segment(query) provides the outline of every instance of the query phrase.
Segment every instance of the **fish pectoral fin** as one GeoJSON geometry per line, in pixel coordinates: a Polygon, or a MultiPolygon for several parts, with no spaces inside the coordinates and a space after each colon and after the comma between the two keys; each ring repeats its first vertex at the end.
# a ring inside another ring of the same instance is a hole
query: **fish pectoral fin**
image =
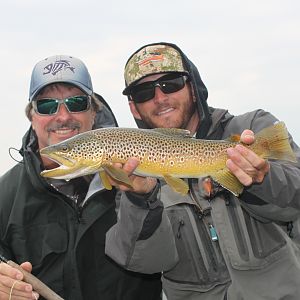
{"type": "Polygon", "coordinates": [[[236,196],[240,195],[242,192],[244,188],[244,187],[236,177],[226,168],[221,170],[216,173],[212,174],[211,177],[216,181],[223,187],[231,192],[236,196]]]}
{"type": "Polygon", "coordinates": [[[185,195],[188,193],[189,187],[187,183],[183,180],[182,179],[165,174],[163,177],[167,184],[175,191],[183,195],[185,195]]]}
{"type": "Polygon", "coordinates": [[[117,181],[125,184],[131,187],[132,187],[132,183],[129,177],[128,178],[128,174],[121,169],[119,168],[115,168],[114,166],[110,165],[106,164],[108,165],[102,165],[102,167],[107,174],[117,181]]]}
{"type": "Polygon", "coordinates": [[[109,180],[105,171],[103,170],[104,171],[99,171],[99,175],[101,179],[103,186],[108,190],[112,190],[112,186],[109,181],[109,180]]]}

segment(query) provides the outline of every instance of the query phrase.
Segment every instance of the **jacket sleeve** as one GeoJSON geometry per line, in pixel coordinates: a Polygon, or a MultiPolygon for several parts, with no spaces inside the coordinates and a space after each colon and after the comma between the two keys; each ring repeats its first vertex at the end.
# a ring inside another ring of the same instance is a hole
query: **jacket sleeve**
{"type": "MultiPolygon", "coordinates": [[[[276,160],[270,160],[270,170],[261,184],[254,184],[250,187],[245,189],[245,191],[240,198],[250,211],[259,216],[270,220],[286,222],[292,221],[300,217],[300,150],[289,134],[289,142],[297,158],[297,163],[293,163],[276,160]]],[[[255,133],[259,131],[263,128],[274,124],[277,120],[274,116],[262,110],[258,110],[251,120],[249,129],[253,130],[255,133]]]]}
{"type": "Polygon", "coordinates": [[[132,271],[151,274],[171,269],[178,262],[178,256],[171,225],[167,216],[164,211],[162,202],[158,199],[160,196],[159,186],[157,186],[151,195],[147,195],[143,196],[131,193],[122,193],[121,196],[118,214],[118,222],[106,233],[106,243],[105,250],[106,254],[119,264],[125,268],[132,271]]]}
{"type": "MultiPolygon", "coordinates": [[[[11,184],[12,178],[17,181],[18,179],[14,174],[10,175],[13,171],[10,171],[0,177],[0,191],[1,189],[0,198],[0,255],[9,260],[13,260],[15,259],[7,241],[7,234],[9,226],[9,219],[11,218],[12,210],[12,206],[19,207],[14,204],[15,192],[15,188],[13,184],[11,184]]],[[[15,166],[15,169],[19,170],[15,166]]]]}
{"type": "Polygon", "coordinates": [[[270,170],[261,184],[254,184],[241,196],[241,200],[247,205],[249,209],[257,212],[261,216],[276,221],[280,221],[287,222],[292,221],[300,217],[300,170],[298,165],[300,160],[298,155],[298,161],[297,165],[288,164],[283,162],[278,162],[270,161],[270,170]],[[262,200],[259,206],[254,199],[260,199],[262,200]]]}

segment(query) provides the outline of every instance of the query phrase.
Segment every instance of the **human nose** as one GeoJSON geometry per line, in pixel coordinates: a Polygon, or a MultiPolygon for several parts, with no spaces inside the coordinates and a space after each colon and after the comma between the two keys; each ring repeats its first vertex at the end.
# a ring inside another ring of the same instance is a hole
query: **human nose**
{"type": "Polygon", "coordinates": [[[64,120],[69,118],[70,117],[70,113],[64,103],[60,103],[62,104],[59,104],[58,110],[56,116],[57,120],[58,119],[64,120]]]}
{"type": "Polygon", "coordinates": [[[160,86],[156,86],[155,89],[155,94],[153,100],[155,102],[159,102],[157,103],[165,101],[168,97],[167,94],[166,94],[161,90],[160,86]]]}

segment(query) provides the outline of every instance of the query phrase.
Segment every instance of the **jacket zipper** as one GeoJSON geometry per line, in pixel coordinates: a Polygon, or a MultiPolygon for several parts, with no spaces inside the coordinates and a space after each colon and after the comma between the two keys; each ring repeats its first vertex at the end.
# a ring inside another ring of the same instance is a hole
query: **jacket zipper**
{"type": "MultiPolygon", "coordinates": [[[[189,182],[190,191],[189,193],[191,198],[195,204],[194,209],[199,219],[203,221],[204,224],[208,227],[210,235],[211,240],[214,242],[218,240],[218,237],[215,228],[212,223],[208,222],[206,222],[205,217],[211,214],[211,206],[208,207],[204,209],[202,208],[197,199],[194,195],[192,191],[193,189],[191,182],[189,182]]],[[[210,199],[206,200],[210,203],[210,199]]]]}
{"type": "MultiPolygon", "coordinates": [[[[76,199],[72,199],[59,191],[53,184],[50,184],[51,188],[53,189],[55,193],[59,193],[59,195],[63,197],[65,200],[63,201],[75,211],[75,219],[77,220],[78,224],[84,223],[82,216],[83,208],[83,206],[77,204],[75,200],[76,199]]],[[[60,201],[62,200],[60,199],[59,199],[60,201]]]]}
{"type": "Polygon", "coordinates": [[[77,220],[79,224],[84,224],[85,222],[83,218],[82,219],[83,206],[77,206],[77,204],[75,209],[77,214],[77,220]]]}

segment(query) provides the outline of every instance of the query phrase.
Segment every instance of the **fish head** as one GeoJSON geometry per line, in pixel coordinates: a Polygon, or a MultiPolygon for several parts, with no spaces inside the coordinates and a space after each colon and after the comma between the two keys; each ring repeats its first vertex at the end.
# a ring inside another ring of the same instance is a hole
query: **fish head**
{"type": "Polygon", "coordinates": [[[48,146],[40,150],[40,155],[46,157],[54,161],[59,164],[59,167],[42,171],[40,176],[46,177],[69,180],[73,178],[96,173],[101,170],[101,165],[103,154],[103,148],[101,148],[101,142],[93,131],[82,133],[56,144],[48,146]]]}

